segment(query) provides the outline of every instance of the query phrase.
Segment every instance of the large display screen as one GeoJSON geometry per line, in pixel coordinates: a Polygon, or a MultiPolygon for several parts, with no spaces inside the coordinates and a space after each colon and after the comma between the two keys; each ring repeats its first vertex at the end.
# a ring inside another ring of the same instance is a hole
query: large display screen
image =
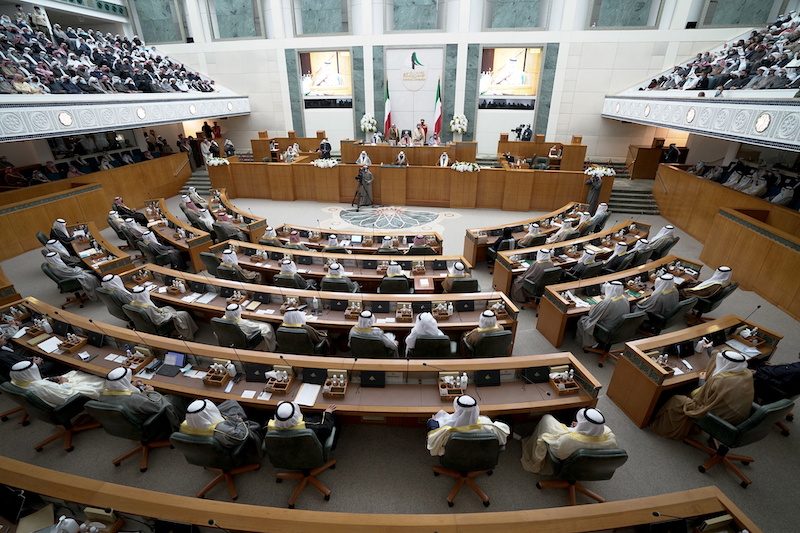
{"type": "Polygon", "coordinates": [[[350,51],[324,51],[300,52],[300,61],[303,97],[352,97],[352,91],[351,60],[350,51]]]}
{"type": "Polygon", "coordinates": [[[483,48],[480,82],[480,97],[503,96],[513,96],[530,97],[536,95],[538,87],[541,68],[542,48],[483,48]]]}

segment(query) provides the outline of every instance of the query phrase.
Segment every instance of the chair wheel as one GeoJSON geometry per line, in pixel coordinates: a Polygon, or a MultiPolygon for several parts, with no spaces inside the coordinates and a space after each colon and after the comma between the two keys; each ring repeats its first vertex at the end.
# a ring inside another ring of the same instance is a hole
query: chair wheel
{"type": "Polygon", "coordinates": [[[745,489],[749,486],[750,482],[744,481],[743,480],[740,484],[740,486],[744,489],[745,489]]]}
{"type": "Polygon", "coordinates": [[[790,436],[790,432],[787,430],[783,430],[782,432],[781,430],[781,435],[785,437],[786,437],[790,436]]]}
{"type": "Polygon", "coordinates": [[[448,501],[447,504],[448,502],[448,506],[452,508],[454,506],[454,502],[448,501]]]}
{"type": "Polygon", "coordinates": [[[24,427],[30,425],[31,422],[28,420],[26,420],[20,424],[24,427]]]}
{"type": "Polygon", "coordinates": [[[175,449],[174,445],[170,444],[169,447],[171,449],[175,449]]]}
{"type": "Polygon", "coordinates": [[[741,464],[745,466],[749,465],[752,462],[750,461],[741,461],[741,464]]]}
{"type": "Polygon", "coordinates": [[[540,482],[537,482],[536,484],[536,488],[542,490],[543,488],[540,482]]]}
{"type": "Polygon", "coordinates": [[[280,478],[276,478],[276,483],[282,483],[283,479],[280,478]]]}
{"type": "Polygon", "coordinates": [[[119,467],[121,463],[119,462],[113,462],[113,464],[115,467],[119,467]]]}
{"type": "Polygon", "coordinates": [[[84,308],[84,306],[85,305],[81,304],[80,303],[79,308],[84,308]]]}
{"type": "Polygon", "coordinates": [[[34,448],[36,452],[42,452],[43,448],[41,447],[38,447],[34,448]]]}
{"type": "Polygon", "coordinates": [[[8,418],[7,416],[2,416],[1,418],[0,416],[0,421],[5,422],[9,419],[8,418]]]}
{"type": "Polygon", "coordinates": [[[70,446],[70,447],[65,449],[66,452],[69,453],[73,451],[74,450],[74,446],[70,446]]]}
{"type": "Polygon", "coordinates": [[[294,509],[295,507],[295,505],[293,504],[289,504],[288,507],[290,509],[294,509]]]}
{"type": "Polygon", "coordinates": [[[336,468],[336,464],[332,464],[334,465],[331,465],[330,469],[333,470],[337,469],[336,468]]]}
{"type": "Polygon", "coordinates": [[[702,466],[698,466],[698,471],[701,473],[705,473],[706,471],[705,467],[701,465],[702,466]]]}
{"type": "Polygon", "coordinates": [[[143,473],[147,471],[149,469],[146,467],[142,468],[140,468],[139,471],[143,473]]]}
{"type": "Polygon", "coordinates": [[[487,476],[489,476],[493,475],[493,470],[489,470],[487,473],[487,476]]]}
{"type": "Polygon", "coordinates": [[[233,501],[236,501],[238,499],[238,495],[231,497],[232,502],[233,501]]]}
{"type": "Polygon", "coordinates": [[[439,472],[434,471],[433,473],[434,477],[438,477],[440,475],[439,472]]]}
{"type": "Polygon", "coordinates": [[[490,505],[490,500],[489,502],[488,500],[483,502],[484,507],[489,507],[490,505]]]}
{"type": "Polygon", "coordinates": [[[785,420],[791,422],[794,420],[794,416],[792,413],[785,415],[785,420]]]}
{"type": "Polygon", "coordinates": [[[324,500],[327,501],[331,500],[330,499],[330,494],[328,494],[324,496],[324,500]]]}

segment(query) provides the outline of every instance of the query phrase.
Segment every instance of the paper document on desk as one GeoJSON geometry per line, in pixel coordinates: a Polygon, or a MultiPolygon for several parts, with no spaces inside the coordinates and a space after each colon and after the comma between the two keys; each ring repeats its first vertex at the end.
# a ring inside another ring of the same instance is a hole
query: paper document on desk
{"type": "Polygon", "coordinates": [[[313,406],[315,403],[321,389],[321,385],[304,383],[300,388],[295,399],[296,403],[301,406],[313,406]]]}
{"type": "Polygon", "coordinates": [[[748,346],[743,343],[739,341],[734,339],[726,340],[726,343],[729,347],[738,352],[743,354],[747,360],[758,355],[761,353],[759,349],[751,346],[748,346]]]}
{"type": "Polygon", "coordinates": [[[680,277],[674,277],[674,281],[675,285],[680,286],[686,282],[686,280],[680,277]]]}
{"type": "Polygon", "coordinates": [[[209,303],[217,296],[216,293],[212,292],[207,292],[204,294],[196,300],[196,303],[204,304],[208,304],[209,303]]]}
{"type": "Polygon", "coordinates": [[[85,258],[96,254],[99,252],[94,248],[89,248],[87,249],[82,251],[78,254],[80,258],[85,258]]]}
{"type": "Polygon", "coordinates": [[[38,344],[38,348],[42,350],[47,353],[52,353],[56,351],[59,347],[62,342],[61,340],[54,336],[38,344]]]}
{"type": "Polygon", "coordinates": [[[13,339],[17,339],[20,338],[25,335],[27,331],[27,327],[22,327],[13,335],[13,339]]]}
{"type": "Polygon", "coordinates": [[[421,278],[419,283],[421,287],[428,287],[430,286],[430,282],[428,278],[421,278]]]}
{"type": "Polygon", "coordinates": [[[590,307],[591,305],[583,300],[575,296],[570,292],[572,291],[568,291],[567,290],[566,295],[571,301],[575,303],[576,307],[590,307]]]}
{"type": "Polygon", "coordinates": [[[181,300],[185,302],[192,303],[196,300],[202,296],[198,293],[192,293],[188,295],[181,298],[181,300]]]}

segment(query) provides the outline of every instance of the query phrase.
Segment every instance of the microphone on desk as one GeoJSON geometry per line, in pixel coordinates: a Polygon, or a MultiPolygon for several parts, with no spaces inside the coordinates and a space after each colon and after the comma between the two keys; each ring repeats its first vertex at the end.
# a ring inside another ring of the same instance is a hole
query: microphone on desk
{"type": "Polygon", "coordinates": [[[759,310],[762,307],[759,303],[751,313],[747,315],[743,321],[744,322],[746,322],[755,312],[759,310]]]}
{"type": "Polygon", "coordinates": [[[230,531],[218,525],[214,519],[209,519],[208,521],[208,525],[217,529],[219,529],[227,533],[230,533],[230,531]]]}
{"type": "Polygon", "coordinates": [[[652,514],[653,517],[658,517],[671,518],[680,520],[684,520],[686,518],[673,515],[665,514],[657,511],[653,511],[652,514]]]}

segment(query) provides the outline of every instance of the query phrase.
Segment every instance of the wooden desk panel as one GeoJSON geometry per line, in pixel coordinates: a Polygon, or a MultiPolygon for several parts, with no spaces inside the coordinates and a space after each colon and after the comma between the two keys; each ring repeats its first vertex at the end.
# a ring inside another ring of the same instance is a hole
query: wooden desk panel
{"type": "Polygon", "coordinates": [[[361,243],[352,243],[347,247],[357,254],[375,254],[382,244],[382,237],[387,236],[396,238],[398,242],[396,248],[402,253],[406,253],[410,246],[407,241],[408,237],[421,235],[427,239],[434,250],[441,254],[443,249],[443,238],[438,232],[390,231],[385,230],[357,231],[348,228],[334,229],[318,228],[284,224],[283,226],[276,228],[278,235],[282,242],[287,242],[291,231],[295,230],[300,232],[301,243],[315,251],[321,251],[327,244],[327,240],[330,235],[336,235],[338,240],[350,239],[354,236],[361,236],[361,243]],[[316,242],[309,241],[302,233],[316,233],[321,236],[321,240],[316,242]],[[373,241],[370,246],[364,244],[369,240],[373,241]]]}
{"type": "Polygon", "coordinates": [[[550,149],[554,146],[562,148],[562,157],[559,162],[561,170],[583,172],[585,156],[587,148],[586,145],[578,144],[567,144],[556,142],[549,142],[545,141],[539,142],[533,141],[517,141],[509,140],[509,134],[501,134],[498,142],[497,151],[498,154],[509,152],[516,157],[530,158],[535,157],[548,157],[550,149]]]}
{"type": "Polygon", "coordinates": [[[194,272],[202,272],[205,268],[199,254],[208,250],[212,243],[210,234],[196,228],[174,215],[168,208],[163,198],[146,201],[146,207],[142,211],[151,223],[159,221],[159,212],[171,224],[173,228],[160,224],[148,224],[149,229],[153,231],[161,242],[173,247],[188,255],[194,272]],[[179,238],[174,228],[180,228],[186,232],[187,238],[179,238]]]}
{"type": "MultiPolygon", "coordinates": [[[[106,257],[114,257],[108,261],[104,258],[98,261],[91,257],[82,258],[83,263],[87,266],[100,278],[109,273],[118,273],[130,269],[132,262],[131,256],[121,250],[106,240],[92,221],[84,224],[88,233],[97,243],[106,257]]],[[[76,254],[87,250],[92,247],[89,242],[76,239],[72,241],[72,247],[76,254]]],[[[80,224],[67,226],[71,235],[80,224]]]]}
{"type": "Polygon", "coordinates": [[[240,228],[248,237],[250,242],[257,242],[262,235],[266,226],[266,219],[256,216],[250,210],[246,211],[237,207],[228,197],[226,189],[217,189],[215,193],[214,189],[208,202],[209,210],[213,217],[217,209],[223,208],[230,214],[241,216],[244,222],[236,223],[240,228]]]}
{"type": "Polygon", "coordinates": [[[449,155],[451,161],[475,162],[476,156],[477,142],[465,142],[449,143],[443,146],[413,146],[409,147],[391,146],[387,144],[365,145],[361,142],[342,140],[341,145],[341,158],[344,163],[354,164],[362,151],[366,151],[370,158],[373,165],[377,166],[381,164],[392,164],[400,151],[404,151],[410,164],[414,166],[433,166],[437,165],[441,153],[446,151],[449,155]]]}
{"type": "Polygon", "coordinates": [[[502,209],[506,210],[525,211],[529,208],[531,201],[535,174],[528,171],[520,170],[507,170],[506,175],[503,199],[502,209]]]}
{"type": "Polygon", "coordinates": [[[11,303],[21,299],[21,296],[17,292],[12,283],[5,275],[0,267],[0,305],[3,305],[11,303]]]}

